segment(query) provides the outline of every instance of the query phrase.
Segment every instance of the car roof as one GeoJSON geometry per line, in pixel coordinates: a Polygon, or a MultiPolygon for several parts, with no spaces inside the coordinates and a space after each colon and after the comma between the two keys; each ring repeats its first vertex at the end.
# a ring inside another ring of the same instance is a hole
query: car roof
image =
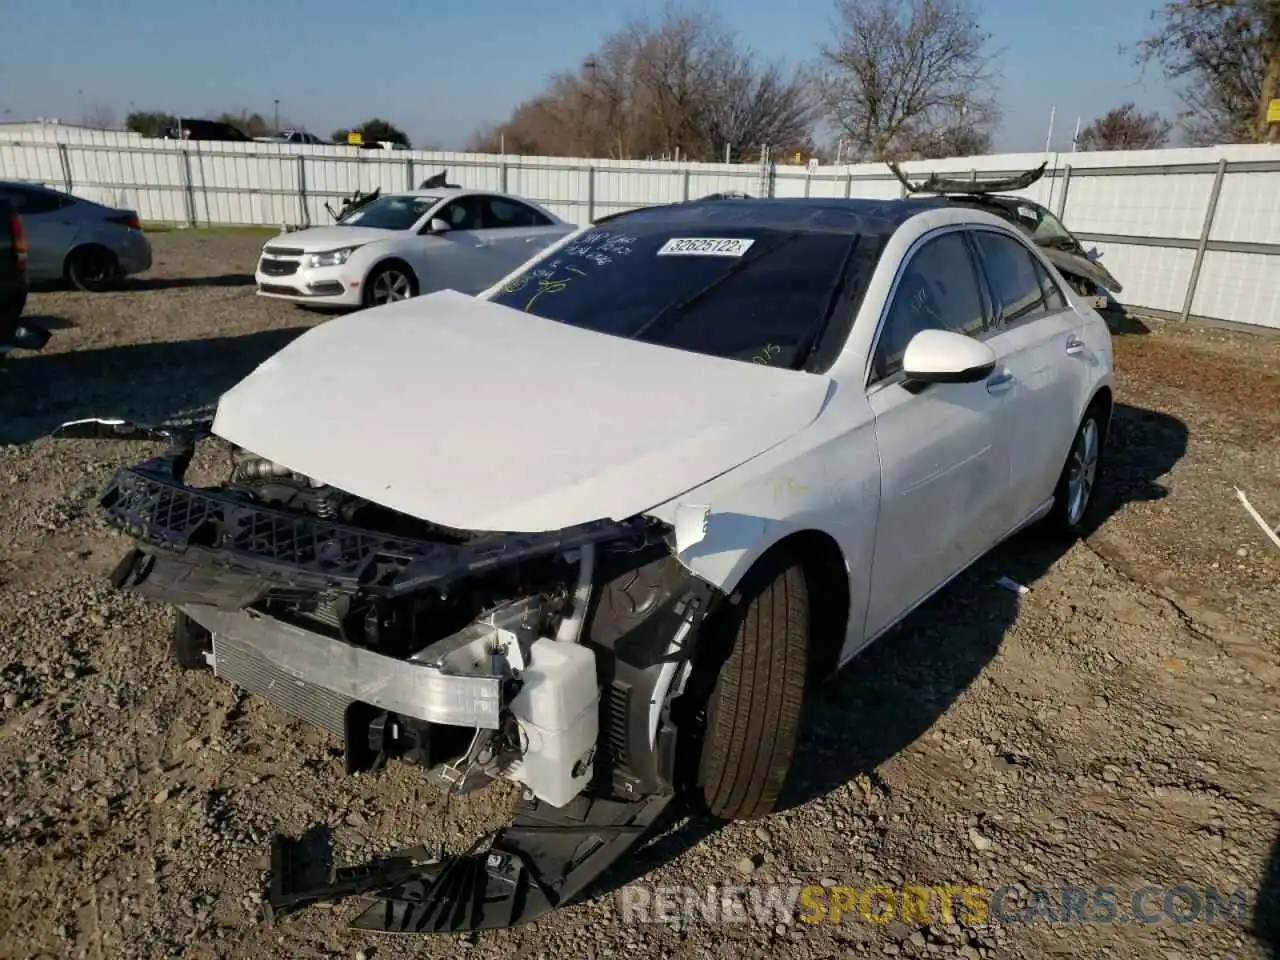
{"type": "Polygon", "coordinates": [[[899,199],[834,198],[747,198],[700,200],[642,208],[602,218],[595,222],[659,223],[672,226],[701,226],[721,224],[772,229],[804,229],[887,237],[910,218],[927,210],[952,207],[945,199],[933,197],[910,197],[899,199]]]}
{"type": "Polygon", "coordinates": [[[438,188],[417,188],[406,190],[385,192],[382,196],[421,197],[442,198],[477,192],[487,193],[487,191],[480,191],[463,188],[451,187],[442,187],[438,188]]]}
{"type": "Polygon", "coordinates": [[[14,180],[0,180],[0,188],[17,188],[29,190],[35,192],[39,192],[64,196],[71,196],[71,195],[37,182],[14,180]]]}
{"type": "Polygon", "coordinates": [[[1028,206],[1044,210],[1043,205],[1029,198],[1020,197],[1011,195],[991,194],[978,194],[974,195],[958,194],[945,194],[938,197],[953,204],[983,207],[997,207],[1011,213],[1016,206],[1028,206]]]}
{"type": "Polygon", "coordinates": [[[501,198],[506,198],[526,204],[541,206],[536,202],[524,197],[499,191],[476,188],[468,188],[452,186],[433,188],[417,188],[406,190],[386,192],[382,196],[438,198],[442,199],[465,195],[478,194],[501,198]]]}

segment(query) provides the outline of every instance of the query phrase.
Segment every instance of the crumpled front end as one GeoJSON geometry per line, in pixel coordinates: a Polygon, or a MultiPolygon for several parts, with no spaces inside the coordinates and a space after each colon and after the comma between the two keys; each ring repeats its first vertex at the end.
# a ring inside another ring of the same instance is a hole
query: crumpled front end
{"type": "MultiPolygon", "coordinates": [[[[347,871],[319,889],[298,888],[291,841],[277,839],[266,900],[276,915],[317,900],[360,894],[379,900],[356,924],[375,929],[455,931],[523,922],[551,909],[581,889],[633,844],[677,791],[676,729],[695,712],[680,702],[698,626],[719,598],[670,554],[670,530],[653,519],[604,520],[546,533],[510,534],[457,530],[399,514],[234,448],[226,482],[202,487],[183,481],[197,446],[209,430],[206,424],[189,433],[164,432],[174,444],[166,454],[117,472],[100,497],[107,519],[136,540],[112,576],[117,587],[178,608],[191,662],[343,740],[347,771],[376,769],[392,758],[418,763],[432,782],[447,792],[468,792],[500,777],[524,785],[526,795],[513,823],[472,854],[447,859],[409,852],[347,871]]],[[[119,423],[90,422],[65,427],[62,436],[135,436],[148,431],[119,423]]]]}

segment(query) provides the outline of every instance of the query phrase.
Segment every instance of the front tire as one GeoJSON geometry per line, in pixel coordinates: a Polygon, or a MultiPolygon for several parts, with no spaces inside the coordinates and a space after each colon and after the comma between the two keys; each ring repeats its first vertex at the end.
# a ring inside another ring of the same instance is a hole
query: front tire
{"type": "Polygon", "coordinates": [[[397,262],[380,265],[371,272],[366,279],[362,295],[363,306],[367,308],[412,298],[418,295],[418,284],[415,275],[407,266],[397,262]]]}
{"type": "Polygon", "coordinates": [[[705,734],[700,759],[699,779],[706,804],[712,815],[723,819],[742,820],[760,818],[773,811],[792,766],[802,727],[810,661],[811,623],[808,583],[803,567],[792,557],[778,554],[752,570],[731,599],[724,628],[735,630],[732,649],[720,670],[707,706],[705,734]]]}
{"type": "Polygon", "coordinates": [[[1094,403],[1087,410],[1078,427],[1057,485],[1055,489],[1053,506],[1046,520],[1051,532],[1059,536],[1078,537],[1083,533],[1090,518],[1101,471],[1107,428],[1104,403],[1094,403]]]}

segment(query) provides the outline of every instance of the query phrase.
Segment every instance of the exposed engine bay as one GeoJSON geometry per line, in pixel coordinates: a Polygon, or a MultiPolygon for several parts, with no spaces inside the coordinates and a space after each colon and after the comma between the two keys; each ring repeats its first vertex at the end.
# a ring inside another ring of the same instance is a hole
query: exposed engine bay
{"type": "Polygon", "coordinates": [[[603,520],[549,533],[508,534],[447,528],[381,507],[242,450],[233,449],[222,482],[202,487],[183,482],[198,444],[209,438],[209,423],[179,428],[140,427],[120,421],[89,420],[63,425],[58,436],[168,439],[168,452],[116,473],[99,498],[107,520],[136,540],[111,577],[115,586],[176,608],[174,651],[183,667],[203,669],[342,739],[347,772],[375,770],[392,758],[420,764],[431,783],[450,794],[472,791],[500,777],[526,788],[514,823],[489,840],[489,851],[442,859],[400,855],[340,874],[322,889],[297,889],[288,840],[277,838],[266,902],[276,916],[316,900],[363,894],[380,900],[356,924],[374,929],[454,931],[522,922],[550,909],[581,888],[629,848],[686,781],[676,743],[695,743],[706,691],[691,677],[697,629],[721,600],[715,589],[686,570],[671,553],[671,530],[653,519],[603,520]]]}

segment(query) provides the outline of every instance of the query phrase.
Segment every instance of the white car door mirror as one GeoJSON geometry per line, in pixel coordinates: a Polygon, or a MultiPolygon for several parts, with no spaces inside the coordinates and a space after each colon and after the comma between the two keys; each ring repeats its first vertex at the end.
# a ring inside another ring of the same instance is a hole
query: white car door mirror
{"type": "Polygon", "coordinates": [[[428,227],[428,232],[432,234],[442,234],[451,230],[451,226],[449,222],[437,217],[430,220],[428,227]]]}
{"type": "Polygon", "coordinates": [[[903,369],[906,379],[922,383],[970,383],[986,379],[995,368],[997,356],[990,346],[967,335],[948,330],[928,329],[915,334],[909,342],[903,357],[903,369]]]}

